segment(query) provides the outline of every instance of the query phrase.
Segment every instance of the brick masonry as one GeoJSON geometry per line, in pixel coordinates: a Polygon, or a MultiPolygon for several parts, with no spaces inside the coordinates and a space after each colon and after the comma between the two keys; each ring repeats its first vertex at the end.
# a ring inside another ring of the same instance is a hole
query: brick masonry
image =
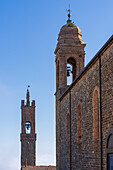
{"type": "MultiPolygon", "coordinates": [[[[72,66],[73,76],[73,80],[78,76],[84,67],[84,61],[85,53],[84,49],[86,45],[82,40],[82,37],[80,28],[75,25],[72,26],[74,27],[70,27],[68,24],[72,22],[70,21],[72,20],[68,21],[66,25],[63,26],[60,31],[58,38],[58,42],[57,46],[55,50],[56,58],[55,63],[56,61],[56,154],[57,160],[56,158],[57,169],[59,169],[60,170],[62,166],[61,164],[63,163],[61,158],[64,156],[64,160],[66,155],[61,152],[61,149],[64,153],[65,152],[65,148],[62,148],[62,144],[61,144],[64,138],[65,139],[69,139],[69,134],[68,137],[66,136],[65,135],[63,139],[61,137],[63,137],[62,135],[63,129],[61,128],[64,128],[61,123],[65,123],[65,120],[67,123],[67,119],[66,121],[64,117],[62,120],[62,114],[60,110],[61,110],[61,105],[59,102],[59,98],[63,92],[67,89],[67,64],[69,64],[72,66]]],[[[68,154],[69,152],[69,146],[68,148],[68,154]]],[[[70,130],[68,128],[68,130],[66,132],[70,130]]],[[[68,140],[68,144],[69,144],[69,140],[68,140]]],[[[67,166],[67,164],[64,165],[67,166]]],[[[67,100],[68,102],[68,97],[67,100]]],[[[69,158],[68,161],[69,163],[69,158]]]]}
{"type": "MultiPolygon", "coordinates": [[[[101,149],[100,142],[100,111],[98,111],[99,117],[96,121],[98,121],[98,123],[99,133],[96,137],[93,136],[94,132],[94,118],[93,114],[94,110],[94,97],[93,99],[94,90],[97,89],[100,93],[100,89],[99,87],[100,83],[99,78],[99,56],[97,56],[88,66],[85,70],[74,82],[67,91],[66,81],[64,81],[64,76],[66,80],[66,72],[62,71],[58,74],[58,69],[56,72],[57,87],[56,90],[56,154],[57,160],[56,170],[70,170],[70,143],[68,140],[69,136],[67,128],[69,127],[67,119],[67,115],[70,110],[70,92],[71,94],[71,170],[86,170],[88,169],[93,170],[101,169],[101,152],[100,147],[101,149]],[[82,119],[81,121],[82,135],[82,139],[79,143],[77,140],[77,119],[78,121],[77,112],[77,107],[80,102],[81,104],[81,114],[82,119]],[[59,81],[57,76],[60,76],[59,81]],[[60,83],[60,78],[62,80],[60,83]]],[[[106,170],[107,166],[106,141],[107,142],[109,132],[113,127],[113,68],[113,37],[112,41],[108,43],[104,49],[100,52],[101,60],[101,75],[102,99],[101,97],[102,105],[102,142],[103,170],[106,170]]],[[[65,56],[65,59],[62,59],[62,66],[59,65],[59,71],[63,66],[62,70],[66,70],[67,68],[67,55],[61,55],[59,50],[58,54],[56,51],[56,62],[60,57],[65,56]],[[63,65],[63,61],[65,64],[63,65]]],[[[73,56],[72,51],[70,46],[70,56],[73,56]]],[[[66,49],[61,53],[67,53],[66,49]]],[[[100,104],[99,102],[98,107],[100,110],[100,104]]],[[[74,48],[75,52],[78,48],[74,48]]],[[[98,101],[100,102],[100,95],[98,101]]],[[[60,49],[60,45],[58,43],[59,47],[60,49]]]]}

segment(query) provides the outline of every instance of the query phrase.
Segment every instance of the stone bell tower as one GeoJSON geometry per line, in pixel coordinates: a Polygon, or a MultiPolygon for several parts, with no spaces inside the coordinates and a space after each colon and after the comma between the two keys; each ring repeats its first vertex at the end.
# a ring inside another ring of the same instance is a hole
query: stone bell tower
{"type": "Polygon", "coordinates": [[[82,38],[82,36],[80,28],[74,24],[70,18],[71,17],[70,10],[70,9],[67,10],[69,11],[67,23],[62,27],[58,36],[58,41],[57,46],[55,50],[56,60],[55,58],[56,66],[56,94],[55,92],[56,98],[56,169],[61,169],[62,159],[62,150],[61,145],[62,141],[61,139],[62,123],[62,119],[60,103],[59,99],[68,87],[67,84],[67,75],[68,77],[71,73],[72,75],[72,82],[74,81],[83,69],[84,67],[85,51],[84,49],[86,45],[83,41],[82,38]],[[68,65],[70,65],[72,69],[73,70],[68,69],[68,65]]]}
{"type": "Polygon", "coordinates": [[[69,12],[68,17],[67,24],[62,27],[59,34],[58,39],[58,41],[57,46],[55,50],[56,58],[56,90],[57,92],[60,88],[61,93],[66,90],[67,86],[67,76],[69,72],[67,72],[67,64],[70,64],[72,67],[72,72],[71,70],[72,76],[72,82],[76,78],[83,69],[84,67],[84,61],[85,53],[84,49],[86,45],[83,41],[82,38],[82,36],[80,28],[74,24],[70,18],[71,17],[70,10],[69,8],[68,10],[69,12]]]}
{"type": "Polygon", "coordinates": [[[36,158],[35,153],[36,155],[36,147],[35,145],[36,141],[35,124],[35,102],[33,99],[30,105],[30,98],[29,91],[27,88],[26,100],[26,104],[24,100],[21,101],[21,132],[20,136],[21,144],[21,169],[22,167],[31,166],[35,166],[36,158]]]}

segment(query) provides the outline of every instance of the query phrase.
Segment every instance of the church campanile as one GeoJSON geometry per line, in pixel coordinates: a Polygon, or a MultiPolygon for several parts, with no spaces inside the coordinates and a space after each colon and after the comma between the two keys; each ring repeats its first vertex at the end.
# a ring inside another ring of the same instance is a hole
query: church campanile
{"type": "MultiPolygon", "coordinates": [[[[71,75],[69,74],[72,74],[72,82],[73,82],[84,68],[85,51],[84,49],[86,45],[83,41],[82,38],[82,36],[80,28],[74,24],[70,18],[71,17],[70,10],[69,8],[68,11],[69,11],[67,23],[60,29],[60,32],[58,36],[58,41],[57,46],[55,50],[55,54],[56,56],[55,60],[56,64],[56,94],[55,92],[56,98],[56,169],[61,170],[62,168],[62,158],[63,160],[62,154],[64,151],[62,153],[62,148],[64,147],[63,143],[66,137],[62,138],[63,135],[61,134],[64,132],[62,126],[63,128],[63,123],[62,122],[66,119],[62,116],[63,114],[61,111],[61,104],[59,99],[61,96],[66,90],[69,87],[67,81],[67,77],[71,75]]],[[[69,119],[68,118],[67,121],[72,120],[71,119],[68,115],[69,119]]],[[[68,110],[69,115],[71,115],[70,112],[70,110],[68,110]]],[[[70,148],[69,150],[66,152],[70,152],[70,148]]],[[[69,133],[68,137],[69,136],[70,136],[70,132],[69,133]]],[[[68,161],[68,163],[70,159],[69,157],[68,161]]],[[[70,96],[66,98],[68,99],[70,96]]],[[[71,129],[70,127],[71,125],[68,127],[71,129]]],[[[70,137],[70,141],[71,141],[71,137],[70,137]]]]}
{"type": "Polygon", "coordinates": [[[85,51],[84,49],[86,45],[83,41],[82,38],[82,36],[80,28],[74,24],[70,18],[71,17],[70,10],[69,8],[69,10],[67,24],[62,27],[59,34],[57,46],[55,50],[56,60],[55,58],[56,66],[56,91],[57,93],[60,88],[60,92],[63,93],[67,88],[67,76],[69,76],[69,71],[72,73],[72,82],[75,80],[82,70],[83,70],[84,66],[85,51]],[[69,70],[68,68],[68,63],[71,67],[72,65],[72,70],[69,70]]]}
{"type": "Polygon", "coordinates": [[[35,102],[33,99],[30,106],[30,98],[29,91],[27,88],[26,101],[27,99],[26,104],[24,100],[21,101],[21,133],[20,137],[21,143],[21,169],[22,167],[31,166],[35,166],[36,158],[35,153],[36,155],[36,147],[35,145],[36,141],[35,124],[35,102]]]}

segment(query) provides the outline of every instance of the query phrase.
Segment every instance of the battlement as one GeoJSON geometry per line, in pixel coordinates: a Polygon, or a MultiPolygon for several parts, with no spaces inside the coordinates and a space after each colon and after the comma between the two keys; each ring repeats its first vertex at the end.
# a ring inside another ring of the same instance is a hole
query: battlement
{"type": "Polygon", "coordinates": [[[25,100],[21,100],[21,107],[23,107],[30,106],[30,107],[34,106],[35,108],[35,100],[32,100],[31,104],[30,101],[28,106],[26,102],[25,104],[25,100]]]}

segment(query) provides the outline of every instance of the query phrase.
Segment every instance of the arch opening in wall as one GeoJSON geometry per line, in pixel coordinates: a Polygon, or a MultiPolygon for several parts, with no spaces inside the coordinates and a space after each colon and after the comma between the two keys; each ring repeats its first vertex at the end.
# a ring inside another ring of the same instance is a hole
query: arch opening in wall
{"type": "Polygon", "coordinates": [[[72,66],[69,64],[67,64],[67,85],[69,86],[72,82],[72,66]]]}
{"type": "Polygon", "coordinates": [[[113,168],[113,128],[111,128],[108,134],[106,144],[106,151],[107,165],[107,170],[112,170],[113,168]]]}
{"type": "Polygon", "coordinates": [[[80,102],[77,106],[77,143],[83,142],[82,141],[82,109],[81,104],[80,102]]]}
{"type": "Polygon", "coordinates": [[[74,58],[71,57],[67,59],[67,83],[68,85],[72,83],[76,77],[76,62],[74,58]]]}
{"type": "Polygon", "coordinates": [[[94,90],[93,95],[93,139],[98,139],[99,137],[99,132],[100,134],[99,129],[100,129],[99,126],[100,122],[99,124],[99,89],[97,86],[94,90]]]}
{"type": "Polygon", "coordinates": [[[31,132],[31,122],[26,122],[25,125],[25,132],[26,134],[30,134],[31,132]]]}

